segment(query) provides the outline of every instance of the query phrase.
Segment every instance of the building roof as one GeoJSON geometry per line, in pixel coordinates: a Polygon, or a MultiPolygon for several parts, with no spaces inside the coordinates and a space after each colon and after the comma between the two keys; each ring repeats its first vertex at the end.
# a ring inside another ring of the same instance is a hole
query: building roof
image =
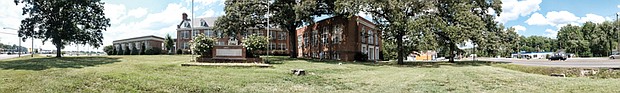
{"type": "Polygon", "coordinates": [[[152,35],[147,35],[149,36],[143,36],[130,38],[117,40],[114,40],[113,43],[120,43],[129,42],[141,40],[150,40],[163,41],[164,39],[164,38],[152,35]]]}

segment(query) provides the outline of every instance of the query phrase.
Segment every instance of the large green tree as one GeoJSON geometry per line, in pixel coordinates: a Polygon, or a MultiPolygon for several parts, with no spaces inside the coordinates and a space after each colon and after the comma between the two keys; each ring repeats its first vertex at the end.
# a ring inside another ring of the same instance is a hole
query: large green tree
{"type": "Polygon", "coordinates": [[[109,23],[110,19],[105,17],[104,12],[104,2],[97,0],[15,0],[15,4],[24,4],[23,11],[23,15],[28,16],[21,21],[21,25],[19,29],[19,36],[24,40],[28,38],[35,38],[42,39],[44,43],[49,40],[56,46],[56,57],[61,57],[61,50],[67,45],[73,43],[77,45],[90,45],[96,48],[101,46],[103,37],[101,32],[111,25],[109,23]]]}
{"type": "MultiPolygon", "coordinates": [[[[431,4],[427,1],[415,0],[369,0],[362,3],[361,10],[370,13],[373,17],[373,19],[378,26],[383,32],[383,41],[395,41],[396,47],[399,51],[397,51],[397,64],[403,64],[404,55],[407,50],[400,50],[401,49],[406,49],[404,43],[404,38],[407,34],[416,35],[410,39],[416,38],[423,37],[424,34],[420,34],[414,31],[421,31],[419,30],[414,30],[419,28],[413,24],[425,24],[417,22],[418,17],[424,15],[424,14],[431,4]]],[[[393,51],[385,51],[388,52],[395,52],[393,51]]],[[[355,8],[354,5],[351,9],[355,8]]],[[[410,50],[412,48],[406,48],[410,50]]],[[[411,42],[407,44],[412,44],[411,42]]],[[[350,11],[356,11],[352,10],[350,11]]]]}
{"type": "Polygon", "coordinates": [[[558,32],[557,38],[558,38],[560,44],[558,45],[564,49],[566,49],[566,52],[574,53],[578,56],[586,56],[591,55],[589,48],[589,42],[584,38],[584,34],[581,31],[581,27],[569,24],[560,28],[560,29],[558,32]]]}
{"type": "Polygon", "coordinates": [[[497,38],[498,33],[501,31],[496,22],[492,21],[494,18],[494,16],[499,16],[501,9],[501,1],[497,0],[437,0],[433,3],[434,8],[431,12],[432,15],[435,16],[433,21],[431,21],[435,28],[439,28],[435,30],[432,30],[437,37],[439,42],[442,47],[447,47],[450,57],[450,62],[454,62],[455,52],[461,51],[463,50],[458,49],[457,45],[462,45],[468,41],[474,42],[474,45],[480,45],[491,48],[497,49],[498,43],[499,38],[497,38]],[[494,10],[496,12],[490,12],[490,10],[494,10]]]}

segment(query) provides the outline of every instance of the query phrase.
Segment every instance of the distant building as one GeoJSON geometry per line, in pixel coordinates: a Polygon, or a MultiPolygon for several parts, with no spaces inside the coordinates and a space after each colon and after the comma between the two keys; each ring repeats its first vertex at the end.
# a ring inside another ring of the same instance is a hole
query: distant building
{"type": "Polygon", "coordinates": [[[347,18],[340,16],[334,17],[322,20],[310,25],[301,28],[297,30],[298,53],[299,57],[305,58],[326,59],[353,61],[357,53],[367,54],[369,60],[379,60],[381,44],[381,31],[371,22],[361,17],[357,16],[347,18]]]}
{"type": "MultiPolygon", "coordinates": [[[[216,38],[216,45],[241,45],[240,42],[249,35],[253,35],[268,36],[272,38],[269,42],[269,46],[271,53],[269,54],[282,55],[288,55],[289,53],[288,46],[289,48],[289,43],[288,32],[282,30],[278,28],[270,28],[269,34],[265,28],[249,28],[246,33],[241,33],[241,38],[233,39],[236,36],[231,36],[226,34],[222,31],[216,31],[213,27],[218,24],[214,24],[218,17],[197,18],[192,20],[188,18],[187,14],[183,13],[182,16],[182,20],[177,27],[177,31],[176,48],[185,51],[190,51],[190,42],[196,35],[203,34],[207,36],[216,38]],[[193,28],[194,32],[192,30],[191,24],[195,24],[193,28]]],[[[257,54],[265,54],[265,51],[258,51],[257,54]]]]}
{"type": "Polygon", "coordinates": [[[113,41],[113,45],[118,52],[122,47],[122,50],[131,50],[132,48],[132,47],[136,46],[137,50],[141,48],[141,45],[146,45],[145,47],[146,49],[157,48],[162,49],[163,45],[164,38],[151,35],[147,36],[145,36],[130,38],[118,40],[113,41]],[[125,49],[128,47],[129,49],[125,49]],[[127,47],[125,47],[126,45],[127,47]]]}

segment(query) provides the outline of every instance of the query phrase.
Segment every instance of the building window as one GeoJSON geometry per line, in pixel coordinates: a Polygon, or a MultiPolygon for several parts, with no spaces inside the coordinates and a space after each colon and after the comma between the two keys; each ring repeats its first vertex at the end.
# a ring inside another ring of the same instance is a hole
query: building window
{"type": "Polygon", "coordinates": [[[259,36],[264,36],[264,32],[260,30],[256,30],[256,32],[257,32],[259,36]]]}
{"type": "Polygon", "coordinates": [[[274,50],[277,48],[275,44],[273,43],[269,43],[269,49],[274,50]]]}
{"type": "Polygon", "coordinates": [[[192,34],[192,38],[195,38],[196,36],[196,35],[200,34],[200,31],[196,30],[194,30],[192,34]]]}
{"type": "Polygon", "coordinates": [[[189,48],[189,44],[187,42],[183,42],[183,44],[182,48],[184,49],[188,49],[189,48]]]}
{"type": "Polygon", "coordinates": [[[191,28],[191,24],[187,21],[185,21],[184,26],[184,27],[188,28],[191,28]]]}
{"type": "Polygon", "coordinates": [[[221,41],[219,41],[218,40],[217,45],[225,45],[225,42],[221,41]]]}
{"type": "Polygon", "coordinates": [[[303,34],[304,44],[304,46],[308,46],[309,44],[309,37],[308,36],[309,34],[307,32],[303,34]]]}
{"type": "Polygon", "coordinates": [[[374,43],[373,40],[374,42],[373,38],[374,40],[373,32],[371,30],[368,30],[369,38],[368,37],[368,42],[369,44],[373,44],[374,43]]]}
{"type": "Polygon", "coordinates": [[[271,40],[277,39],[276,38],[276,37],[274,33],[277,33],[274,31],[269,31],[268,33],[270,41],[271,40]]]}
{"type": "Polygon", "coordinates": [[[364,27],[360,28],[362,29],[360,32],[360,38],[362,41],[362,43],[366,43],[365,40],[366,40],[365,37],[365,33],[366,29],[364,27]]]}
{"type": "Polygon", "coordinates": [[[287,50],[286,43],[280,43],[280,46],[281,50],[287,50]]]}
{"type": "Polygon", "coordinates": [[[216,37],[218,38],[222,38],[223,36],[223,32],[221,31],[215,31],[216,33],[216,37]]]}
{"type": "Polygon", "coordinates": [[[281,40],[285,40],[286,36],[286,32],[279,32],[278,35],[279,33],[279,38],[277,39],[281,40]]]}
{"type": "Polygon", "coordinates": [[[189,37],[189,31],[182,31],[182,36],[184,39],[188,39],[189,37]]]}
{"type": "Polygon", "coordinates": [[[328,44],[328,33],[325,33],[325,31],[322,35],[322,43],[324,44],[328,44]]]}
{"type": "MultiPolygon", "coordinates": [[[[297,43],[298,46],[296,47],[301,48],[302,46],[302,42],[303,38],[302,40],[303,36],[304,35],[301,35],[297,37],[297,41],[298,45],[297,43]]],[[[305,42],[304,40],[303,42],[305,42]]]]}
{"type": "Polygon", "coordinates": [[[205,33],[205,36],[209,37],[213,37],[213,31],[211,30],[207,30],[209,29],[205,30],[204,35],[205,33]]]}
{"type": "Polygon", "coordinates": [[[332,37],[332,42],[335,44],[339,44],[341,41],[343,31],[342,26],[343,25],[338,25],[333,28],[335,30],[331,30],[333,31],[332,34],[333,32],[332,37]]]}
{"type": "Polygon", "coordinates": [[[208,27],[209,27],[209,26],[205,20],[203,19],[201,19],[201,26],[208,27]]]}

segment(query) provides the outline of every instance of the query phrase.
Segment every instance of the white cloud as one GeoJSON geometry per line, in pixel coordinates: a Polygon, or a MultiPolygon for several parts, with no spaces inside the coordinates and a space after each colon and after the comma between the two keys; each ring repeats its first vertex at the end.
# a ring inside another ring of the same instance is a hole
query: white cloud
{"type": "Polygon", "coordinates": [[[524,22],[527,23],[529,25],[545,25],[549,24],[545,17],[541,14],[539,13],[536,13],[532,14],[530,18],[524,22]]]}
{"type": "Polygon", "coordinates": [[[138,7],[140,8],[133,9],[128,12],[128,16],[131,16],[136,18],[140,18],[146,15],[148,12],[146,8],[138,7]]]}
{"type": "MultiPolygon", "coordinates": [[[[198,3],[206,5],[212,4],[217,2],[224,3],[224,1],[222,0],[193,0],[195,2],[198,3]]],[[[191,2],[192,0],[186,0],[188,1],[186,2],[191,2]]]]}
{"type": "Polygon", "coordinates": [[[213,17],[217,15],[213,9],[209,9],[206,11],[200,16],[197,18],[211,17],[213,17]]]}
{"type": "Polygon", "coordinates": [[[515,25],[517,26],[513,26],[511,27],[515,29],[515,32],[525,31],[528,29],[526,27],[519,25],[515,25]]]}
{"type": "Polygon", "coordinates": [[[586,14],[586,16],[584,17],[580,17],[582,18],[578,21],[581,23],[584,23],[590,21],[596,23],[601,23],[607,20],[605,17],[594,14],[586,14]]]}
{"type": "Polygon", "coordinates": [[[588,14],[587,13],[585,17],[578,17],[573,14],[573,13],[566,11],[550,11],[552,12],[547,12],[547,13],[544,17],[543,15],[539,13],[535,13],[531,15],[529,19],[524,22],[528,24],[529,25],[536,25],[543,26],[547,25],[554,26],[559,26],[567,24],[574,24],[578,25],[580,23],[584,23],[588,21],[593,21],[591,22],[599,23],[603,22],[607,20],[612,20],[608,17],[605,17],[594,14],[588,14]]]}
{"type": "Polygon", "coordinates": [[[546,29],[545,32],[546,32],[545,36],[552,38],[556,38],[558,31],[550,29],[546,29]]]}
{"type": "Polygon", "coordinates": [[[574,15],[574,14],[567,11],[561,11],[557,12],[555,11],[551,11],[546,14],[547,21],[552,25],[554,25],[568,23],[574,22],[580,19],[580,18],[574,15]]]}
{"type": "Polygon", "coordinates": [[[618,8],[620,8],[620,5],[617,5],[618,8]]]}
{"type": "Polygon", "coordinates": [[[105,16],[111,20],[111,24],[117,24],[121,23],[121,21],[127,18],[122,16],[126,14],[126,9],[125,5],[119,4],[105,4],[104,6],[104,10],[105,16]]]}
{"type": "Polygon", "coordinates": [[[502,0],[502,10],[503,10],[500,15],[496,20],[497,21],[501,23],[505,23],[511,20],[515,20],[520,17],[522,16],[526,16],[536,11],[540,10],[540,6],[538,5],[543,1],[541,0],[524,0],[520,1],[516,0],[502,0]]]}

